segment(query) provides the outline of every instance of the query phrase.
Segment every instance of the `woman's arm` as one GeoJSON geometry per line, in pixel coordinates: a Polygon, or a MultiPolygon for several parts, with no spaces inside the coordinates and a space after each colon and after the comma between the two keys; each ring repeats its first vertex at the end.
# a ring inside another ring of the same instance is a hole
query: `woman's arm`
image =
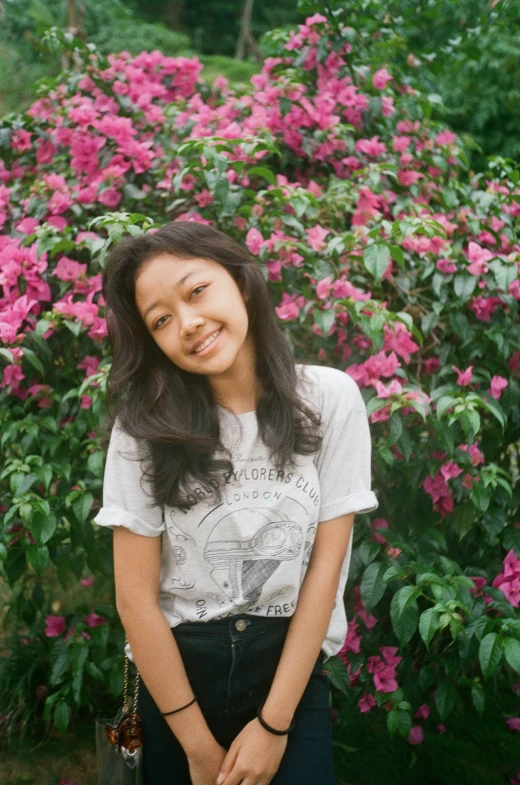
{"type": "Polygon", "coordinates": [[[262,710],[262,716],[269,725],[280,730],[289,726],[307,684],[326,635],[333,609],[343,563],[352,531],[355,514],[351,513],[318,524],[309,564],[298,597],[296,608],[290,623],[282,653],[268,697],[262,710]]]}
{"type": "MultiPolygon", "coordinates": [[[[352,531],[355,514],[352,513],[319,523],[308,567],[298,597],[296,608],[291,620],[281,656],[270,691],[262,710],[262,716],[267,723],[276,729],[286,729],[290,724],[307,684],[326,635],[333,608],[341,574],[341,570],[352,531]]],[[[277,736],[264,729],[256,719],[248,724],[234,740],[223,762],[217,785],[238,785],[244,780],[266,785],[270,782],[278,769],[286,748],[288,736],[277,736]]]]}
{"type": "MultiPolygon", "coordinates": [[[[193,698],[193,690],[190,685],[177,643],[161,610],[158,599],[161,555],[161,537],[148,537],[136,534],[124,527],[117,527],[114,531],[114,567],[116,591],[116,606],[128,639],[136,665],[147,688],[161,712],[166,712],[185,705],[193,698]]],[[[195,758],[216,743],[197,702],[180,712],[165,718],[189,758],[195,758]]]]}

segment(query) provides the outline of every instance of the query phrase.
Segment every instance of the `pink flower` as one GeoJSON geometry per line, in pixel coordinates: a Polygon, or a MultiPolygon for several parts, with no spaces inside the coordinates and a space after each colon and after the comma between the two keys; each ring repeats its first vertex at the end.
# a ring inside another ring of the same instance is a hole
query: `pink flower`
{"type": "Polygon", "coordinates": [[[374,532],[372,539],[376,542],[383,544],[387,544],[387,541],[383,535],[376,532],[375,530],[380,529],[388,529],[389,525],[387,519],[378,518],[371,521],[371,528],[374,532]]]}
{"type": "Polygon", "coordinates": [[[444,515],[452,511],[454,506],[451,492],[443,476],[439,472],[434,475],[426,477],[422,484],[424,489],[432,498],[434,509],[444,515]]]}
{"type": "Polygon", "coordinates": [[[339,655],[345,662],[347,652],[360,653],[362,636],[357,633],[358,623],[353,620],[348,622],[347,634],[342,648],[339,653],[339,655]]]}
{"type": "Polygon", "coordinates": [[[44,700],[47,696],[48,692],[48,688],[47,686],[42,684],[37,686],[34,691],[34,694],[38,701],[39,700],[44,700]]]}
{"type": "Polygon", "coordinates": [[[511,730],[520,730],[520,716],[516,716],[518,717],[513,717],[506,720],[505,723],[509,728],[511,730]]]}
{"type": "Polygon", "coordinates": [[[451,260],[446,258],[442,258],[437,260],[436,265],[439,271],[445,274],[449,274],[457,272],[457,267],[455,263],[451,260]]]}
{"type": "Polygon", "coordinates": [[[400,170],[398,174],[398,180],[400,184],[406,187],[414,184],[422,177],[424,177],[424,175],[418,172],[410,171],[400,170]]]}
{"type": "Polygon", "coordinates": [[[440,368],[440,361],[436,357],[432,358],[429,358],[424,361],[425,372],[429,374],[437,372],[440,368]]]}
{"type": "Polygon", "coordinates": [[[466,250],[466,254],[472,264],[467,266],[467,271],[474,275],[480,275],[488,272],[488,267],[487,262],[491,260],[494,255],[486,249],[481,248],[477,243],[470,241],[468,245],[468,249],[466,250]]]}
{"type": "Polygon", "coordinates": [[[506,378],[496,375],[492,377],[490,390],[488,391],[493,398],[498,400],[501,396],[502,392],[508,385],[508,381],[506,378]]]}
{"type": "Polygon", "coordinates": [[[520,559],[516,556],[515,551],[511,549],[503,560],[504,571],[493,580],[491,585],[495,588],[497,588],[502,592],[513,607],[518,607],[520,604],[520,559]]]}
{"type": "Polygon", "coordinates": [[[452,461],[448,461],[441,466],[439,470],[443,478],[447,481],[451,479],[455,478],[461,474],[463,470],[459,467],[452,461]]]}
{"type": "Polygon", "coordinates": [[[258,255],[264,243],[264,240],[260,232],[255,228],[251,228],[246,236],[245,243],[249,251],[254,255],[258,255]]]}
{"type": "Polygon", "coordinates": [[[80,580],[80,584],[86,587],[88,587],[92,586],[94,582],[94,578],[93,576],[89,576],[89,577],[80,580]]]}
{"type": "Polygon", "coordinates": [[[46,624],[45,637],[55,637],[59,635],[64,632],[66,628],[65,617],[59,616],[48,615],[46,618],[46,624]]]}
{"type": "Polygon", "coordinates": [[[396,678],[395,666],[403,659],[400,656],[396,657],[395,654],[397,647],[381,647],[380,651],[383,653],[386,665],[378,655],[370,656],[367,662],[367,671],[372,674],[376,690],[387,693],[393,692],[399,687],[396,678]]]}
{"type": "Polygon", "coordinates": [[[424,733],[422,727],[418,725],[411,728],[408,738],[408,742],[413,745],[418,745],[423,743],[424,737],[424,733]]]}
{"type": "Polygon", "coordinates": [[[427,720],[429,716],[430,712],[430,708],[425,704],[422,704],[418,709],[414,716],[414,718],[427,720]]]}
{"type": "Polygon", "coordinates": [[[472,466],[477,466],[483,463],[485,459],[483,454],[476,444],[469,446],[466,444],[462,444],[458,446],[458,449],[468,452],[471,457],[470,462],[472,466]]]}
{"type": "Polygon", "coordinates": [[[442,734],[442,733],[446,732],[446,728],[444,724],[440,723],[442,724],[437,724],[437,726],[436,727],[438,732],[442,734]]]}
{"type": "Polygon", "coordinates": [[[294,320],[298,318],[300,310],[303,305],[305,300],[304,296],[296,297],[296,295],[288,295],[285,291],[282,296],[282,303],[275,307],[275,312],[279,319],[286,321],[294,320]]]}
{"type": "Polygon", "coordinates": [[[361,713],[367,713],[376,705],[376,701],[373,695],[365,691],[359,700],[358,704],[358,708],[361,713]]]}
{"type": "Polygon", "coordinates": [[[383,67],[374,73],[372,80],[372,83],[375,88],[379,90],[385,89],[387,83],[393,79],[393,78],[386,68],[383,67]]]}
{"type": "Polygon", "coordinates": [[[329,298],[332,287],[331,277],[330,275],[325,278],[319,281],[316,286],[316,292],[317,296],[321,299],[325,299],[329,298]]]}
{"type": "Polygon", "coordinates": [[[466,386],[470,384],[472,380],[472,372],[473,366],[469,366],[468,368],[463,371],[460,370],[452,364],[452,368],[458,375],[457,384],[461,386],[466,386]]]}
{"type": "Polygon", "coordinates": [[[107,623],[107,619],[100,616],[93,612],[92,611],[89,615],[84,618],[84,620],[90,628],[100,626],[105,623],[107,623]]]}
{"type": "Polygon", "coordinates": [[[313,250],[318,251],[323,250],[326,246],[324,241],[326,236],[329,234],[329,230],[324,228],[319,225],[316,225],[313,227],[305,230],[309,241],[309,244],[313,250]]]}
{"type": "Polygon", "coordinates": [[[457,138],[457,136],[450,131],[448,129],[437,134],[436,140],[438,145],[450,145],[454,143],[457,138]]]}
{"type": "Polygon", "coordinates": [[[387,151],[386,145],[379,141],[379,136],[374,136],[370,139],[359,139],[355,144],[355,149],[360,152],[372,157],[378,157],[387,151]]]}

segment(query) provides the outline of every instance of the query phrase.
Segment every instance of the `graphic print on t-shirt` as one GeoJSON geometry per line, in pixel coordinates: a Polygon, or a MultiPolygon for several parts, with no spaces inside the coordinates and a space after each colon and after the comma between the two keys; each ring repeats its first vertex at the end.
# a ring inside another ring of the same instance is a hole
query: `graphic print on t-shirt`
{"type": "MultiPolygon", "coordinates": [[[[191,537],[180,522],[178,511],[169,510],[168,533],[172,551],[170,560],[174,568],[169,593],[179,597],[182,590],[186,590],[186,595],[201,611],[209,605],[240,607],[257,613],[259,607],[287,593],[288,586],[284,581],[276,580],[276,573],[282,563],[294,562],[295,572],[300,575],[302,564],[307,565],[316,529],[317,520],[304,527],[301,522],[309,520],[309,499],[302,498],[293,486],[291,495],[280,493],[275,507],[269,507],[259,498],[259,506],[253,506],[251,489],[243,494],[250,499],[247,503],[231,494],[226,503],[218,504],[201,519],[191,537]],[[208,576],[208,566],[210,576],[215,585],[215,592],[208,591],[207,583],[197,592],[197,578],[202,572],[208,576]],[[207,565],[201,571],[201,561],[207,565]]],[[[292,612],[292,607],[285,609],[285,613],[292,612]]],[[[173,602],[169,612],[174,613],[173,602]]]]}
{"type": "Polygon", "coordinates": [[[267,508],[247,508],[229,513],[217,522],[204,548],[204,557],[212,566],[211,576],[231,600],[239,604],[250,603],[257,603],[264,585],[283,561],[292,560],[299,555],[303,539],[302,526],[287,518],[281,518],[279,510],[271,510],[267,508]],[[255,531],[249,539],[234,539],[239,523],[241,531],[255,531]]]}

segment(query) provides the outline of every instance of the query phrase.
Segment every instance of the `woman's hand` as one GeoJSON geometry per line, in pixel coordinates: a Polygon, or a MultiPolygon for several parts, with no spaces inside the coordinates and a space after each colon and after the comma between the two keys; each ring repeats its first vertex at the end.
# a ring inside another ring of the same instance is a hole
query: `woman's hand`
{"type": "Polygon", "coordinates": [[[278,769],[286,748],[288,740],[288,735],[278,736],[265,730],[256,718],[248,723],[233,741],[222,765],[220,771],[224,776],[214,781],[219,785],[268,785],[276,773],[278,769]]]}
{"type": "Polygon", "coordinates": [[[220,746],[214,738],[212,744],[205,744],[198,754],[188,755],[189,771],[192,785],[215,785],[219,773],[227,753],[224,747],[220,746]]]}

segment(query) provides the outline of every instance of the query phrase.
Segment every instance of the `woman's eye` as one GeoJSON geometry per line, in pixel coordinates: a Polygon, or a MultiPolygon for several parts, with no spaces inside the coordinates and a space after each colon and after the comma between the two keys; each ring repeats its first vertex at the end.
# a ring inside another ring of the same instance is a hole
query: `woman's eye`
{"type": "MultiPolygon", "coordinates": [[[[163,319],[167,319],[168,317],[166,316],[162,316],[164,317],[160,317],[155,323],[154,326],[154,330],[158,329],[161,327],[161,323],[163,319]]],[[[191,292],[190,297],[197,292],[206,288],[206,285],[202,285],[197,287],[191,292]]]]}
{"type": "Polygon", "coordinates": [[[159,328],[161,326],[160,324],[162,320],[167,318],[168,317],[164,316],[157,320],[157,321],[154,325],[154,330],[159,328]]]}

